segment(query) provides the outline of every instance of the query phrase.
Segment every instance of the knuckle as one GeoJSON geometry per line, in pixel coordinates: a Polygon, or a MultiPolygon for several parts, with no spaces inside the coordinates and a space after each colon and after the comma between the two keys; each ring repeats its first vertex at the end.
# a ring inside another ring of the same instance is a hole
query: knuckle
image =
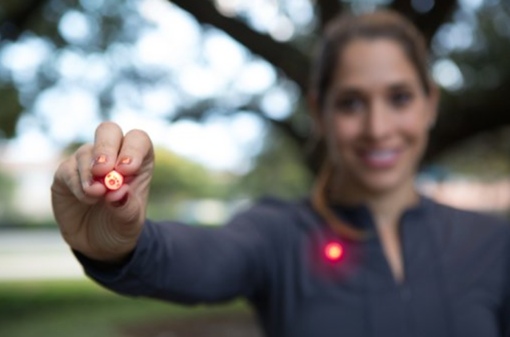
{"type": "Polygon", "coordinates": [[[93,149],[93,145],[88,143],[82,145],[76,150],[75,155],[78,161],[81,158],[86,157],[91,155],[93,149]]]}
{"type": "Polygon", "coordinates": [[[51,190],[53,194],[60,194],[59,192],[65,191],[73,189],[73,180],[77,176],[77,172],[76,168],[75,161],[71,159],[68,159],[60,164],[55,173],[52,185],[51,190]]]}
{"type": "Polygon", "coordinates": [[[55,176],[58,177],[64,178],[64,181],[68,175],[69,176],[71,172],[75,170],[75,164],[74,166],[75,161],[71,159],[67,159],[60,164],[56,172],[55,176]]]}

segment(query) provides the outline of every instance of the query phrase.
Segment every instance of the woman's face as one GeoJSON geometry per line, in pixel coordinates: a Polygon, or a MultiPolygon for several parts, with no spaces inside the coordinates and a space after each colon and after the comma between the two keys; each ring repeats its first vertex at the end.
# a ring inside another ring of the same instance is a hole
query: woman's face
{"type": "Polygon", "coordinates": [[[426,146],[429,128],[434,122],[436,114],[437,95],[434,89],[429,95],[424,90],[417,71],[398,43],[385,37],[376,39],[360,39],[350,42],[339,57],[332,84],[325,97],[322,114],[321,128],[326,134],[329,153],[338,170],[339,183],[346,187],[353,187],[359,190],[371,193],[388,192],[413,183],[416,168],[426,146]]]}

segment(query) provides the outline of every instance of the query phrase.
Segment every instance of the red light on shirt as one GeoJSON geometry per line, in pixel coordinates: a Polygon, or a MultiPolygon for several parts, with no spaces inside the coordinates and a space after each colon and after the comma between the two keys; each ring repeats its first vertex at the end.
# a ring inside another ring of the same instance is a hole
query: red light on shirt
{"type": "Polygon", "coordinates": [[[117,190],[122,186],[124,179],[124,177],[118,172],[114,170],[112,170],[105,176],[104,181],[105,186],[110,190],[117,190]]]}
{"type": "Polygon", "coordinates": [[[326,257],[329,261],[335,262],[339,260],[342,256],[344,251],[343,252],[343,248],[339,243],[335,242],[331,242],[333,243],[330,243],[325,246],[324,253],[326,257]]]}

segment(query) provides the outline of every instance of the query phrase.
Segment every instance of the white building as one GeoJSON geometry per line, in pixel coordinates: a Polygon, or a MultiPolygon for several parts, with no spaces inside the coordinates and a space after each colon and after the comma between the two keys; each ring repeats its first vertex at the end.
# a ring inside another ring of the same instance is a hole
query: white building
{"type": "MultiPolygon", "coordinates": [[[[0,172],[13,180],[14,186],[8,207],[8,213],[13,214],[18,214],[25,218],[37,221],[43,221],[51,218],[52,214],[50,194],[50,190],[54,173],[60,160],[58,156],[48,156],[48,159],[41,161],[16,160],[12,154],[8,153],[9,149],[4,146],[0,150],[0,172]]],[[[9,193],[9,191],[0,191],[0,193],[9,193]]]]}

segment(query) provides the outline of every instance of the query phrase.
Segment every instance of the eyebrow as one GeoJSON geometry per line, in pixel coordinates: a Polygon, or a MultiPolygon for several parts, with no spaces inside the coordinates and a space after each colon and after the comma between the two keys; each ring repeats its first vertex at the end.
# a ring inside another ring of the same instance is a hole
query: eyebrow
{"type": "Polygon", "coordinates": [[[337,87],[336,93],[337,95],[340,94],[343,96],[347,96],[364,95],[364,91],[354,87],[339,87],[338,89],[337,87]]]}
{"type": "MultiPolygon", "coordinates": [[[[365,94],[365,90],[355,86],[340,86],[336,89],[336,93],[339,94],[348,96],[349,95],[363,95],[365,94]]],[[[392,83],[387,87],[388,92],[389,91],[409,90],[413,88],[412,84],[406,81],[400,81],[392,83]]]]}
{"type": "Polygon", "coordinates": [[[407,82],[398,82],[393,84],[392,83],[389,87],[389,90],[392,91],[396,91],[404,89],[410,89],[414,86],[407,82]]]}

